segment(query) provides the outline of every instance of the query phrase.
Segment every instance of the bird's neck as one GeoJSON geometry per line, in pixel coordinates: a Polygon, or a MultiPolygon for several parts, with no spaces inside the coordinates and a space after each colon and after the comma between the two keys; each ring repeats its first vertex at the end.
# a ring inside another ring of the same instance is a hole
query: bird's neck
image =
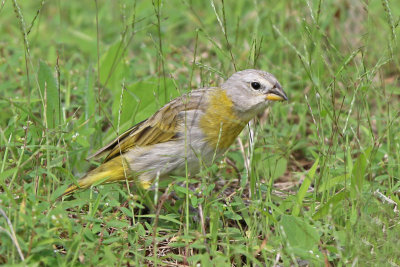
{"type": "Polygon", "coordinates": [[[205,114],[200,119],[200,126],[209,144],[211,144],[215,149],[224,150],[230,146],[243,129],[248,122],[248,120],[239,117],[233,107],[233,103],[227,94],[225,90],[219,89],[211,92],[208,96],[208,105],[205,114]]]}

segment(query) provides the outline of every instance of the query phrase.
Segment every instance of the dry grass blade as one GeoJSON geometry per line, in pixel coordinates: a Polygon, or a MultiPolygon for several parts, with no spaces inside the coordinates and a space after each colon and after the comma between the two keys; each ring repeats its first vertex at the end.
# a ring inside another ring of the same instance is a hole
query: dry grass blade
{"type": "Polygon", "coordinates": [[[0,213],[6,220],[10,230],[10,232],[5,229],[1,227],[0,226],[0,231],[2,231],[8,234],[12,240],[15,247],[16,247],[21,260],[24,261],[25,259],[20,247],[16,236],[11,222],[10,220],[2,208],[0,208],[0,213]]]}

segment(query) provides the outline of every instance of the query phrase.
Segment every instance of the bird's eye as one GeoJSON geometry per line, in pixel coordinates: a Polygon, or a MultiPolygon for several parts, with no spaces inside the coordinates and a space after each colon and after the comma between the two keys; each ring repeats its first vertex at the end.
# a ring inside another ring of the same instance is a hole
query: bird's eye
{"type": "Polygon", "coordinates": [[[260,83],[258,82],[251,82],[251,87],[256,90],[260,89],[261,87],[260,83]]]}

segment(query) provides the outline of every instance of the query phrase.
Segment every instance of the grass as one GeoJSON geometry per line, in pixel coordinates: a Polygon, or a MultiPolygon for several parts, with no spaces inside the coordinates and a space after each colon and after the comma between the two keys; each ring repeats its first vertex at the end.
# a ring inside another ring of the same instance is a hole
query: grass
{"type": "Polygon", "coordinates": [[[76,1],[10,1],[0,3],[0,213],[0,264],[42,266],[172,265],[257,266],[320,265],[329,266],[400,265],[399,189],[400,185],[400,107],[400,56],[399,43],[400,2],[396,1],[223,1],[94,1],[83,4],[76,1]],[[216,85],[238,69],[257,68],[273,72],[288,93],[290,101],[273,105],[244,131],[225,156],[196,176],[175,178],[176,182],[170,185],[159,183],[168,192],[174,192],[179,198],[166,200],[161,211],[155,208],[160,198],[164,201],[162,192],[144,192],[128,184],[100,185],[60,201],[55,200],[66,186],[98,164],[99,160],[86,161],[87,156],[133,124],[146,118],[171,99],[193,88],[216,85]]]}

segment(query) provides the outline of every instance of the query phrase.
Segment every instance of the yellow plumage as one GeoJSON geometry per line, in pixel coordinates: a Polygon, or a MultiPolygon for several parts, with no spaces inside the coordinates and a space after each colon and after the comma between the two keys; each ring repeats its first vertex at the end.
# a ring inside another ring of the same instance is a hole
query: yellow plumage
{"type": "Polygon", "coordinates": [[[128,165],[126,161],[123,157],[119,156],[114,158],[109,161],[105,162],[95,169],[88,173],[78,181],[78,185],[72,185],[67,188],[63,195],[67,195],[75,191],[80,188],[84,189],[103,180],[108,183],[122,180],[129,179],[131,175],[128,165]]]}
{"type": "Polygon", "coordinates": [[[229,147],[244,128],[248,121],[240,119],[235,113],[232,102],[227,95],[225,91],[221,90],[219,90],[210,93],[209,102],[207,110],[200,120],[200,125],[206,136],[206,140],[216,148],[225,149],[229,147]]]}

